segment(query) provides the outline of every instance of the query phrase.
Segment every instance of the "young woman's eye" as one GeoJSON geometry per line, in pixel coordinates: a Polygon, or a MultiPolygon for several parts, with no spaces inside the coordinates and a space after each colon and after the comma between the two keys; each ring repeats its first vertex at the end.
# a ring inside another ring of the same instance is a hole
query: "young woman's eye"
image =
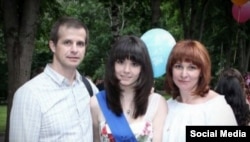
{"type": "Polygon", "coordinates": [[[123,60],[116,60],[116,63],[121,64],[125,61],[123,60]]]}
{"type": "Polygon", "coordinates": [[[135,62],[132,62],[132,65],[136,67],[140,65],[139,64],[135,62]]]}

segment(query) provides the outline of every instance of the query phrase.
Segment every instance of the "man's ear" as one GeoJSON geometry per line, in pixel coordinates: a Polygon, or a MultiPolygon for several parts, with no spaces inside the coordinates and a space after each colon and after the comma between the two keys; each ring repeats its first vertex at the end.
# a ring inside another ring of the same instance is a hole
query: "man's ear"
{"type": "Polygon", "coordinates": [[[50,40],[49,43],[49,47],[54,54],[55,51],[55,47],[56,49],[54,42],[50,40]]]}

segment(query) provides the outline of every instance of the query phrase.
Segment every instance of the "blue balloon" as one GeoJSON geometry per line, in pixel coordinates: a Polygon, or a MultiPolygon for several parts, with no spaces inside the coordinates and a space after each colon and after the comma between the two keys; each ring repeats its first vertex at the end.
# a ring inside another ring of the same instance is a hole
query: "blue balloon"
{"type": "Polygon", "coordinates": [[[176,42],[172,35],[167,31],[163,29],[159,28],[155,28],[148,31],[141,36],[142,41],[143,40],[147,47],[150,57],[151,60],[154,73],[154,78],[160,77],[161,76],[166,73],[166,66],[168,58],[172,49],[176,43],[176,42]]]}

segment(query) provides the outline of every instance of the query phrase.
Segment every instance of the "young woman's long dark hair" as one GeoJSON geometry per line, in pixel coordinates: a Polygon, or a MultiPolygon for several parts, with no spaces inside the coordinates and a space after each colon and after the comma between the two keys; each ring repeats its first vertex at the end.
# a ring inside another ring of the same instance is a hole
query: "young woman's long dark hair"
{"type": "Polygon", "coordinates": [[[219,79],[216,86],[215,91],[222,95],[224,95],[227,102],[231,107],[233,111],[236,118],[237,122],[239,126],[245,126],[249,124],[250,120],[250,113],[249,106],[246,102],[246,96],[244,92],[244,82],[243,78],[241,74],[238,70],[231,68],[227,69],[226,69],[221,72],[219,79]]]}
{"type": "Polygon", "coordinates": [[[148,51],[144,42],[139,38],[135,36],[123,36],[116,41],[111,50],[109,56],[108,60],[106,64],[104,83],[105,88],[107,96],[107,103],[109,108],[117,115],[121,115],[123,111],[120,100],[121,94],[123,90],[120,88],[119,81],[115,74],[115,62],[120,60],[121,61],[127,59],[131,60],[141,66],[141,71],[139,77],[137,81],[134,89],[135,93],[134,100],[134,110],[133,117],[136,118],[145,114],[147,109],[148,103],[148,99],[152,89],[153,85],[153,71],[148,51]]]}

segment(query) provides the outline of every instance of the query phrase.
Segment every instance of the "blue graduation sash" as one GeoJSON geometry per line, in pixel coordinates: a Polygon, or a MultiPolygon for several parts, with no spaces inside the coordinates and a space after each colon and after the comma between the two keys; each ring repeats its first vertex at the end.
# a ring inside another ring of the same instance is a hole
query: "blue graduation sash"
{"type": "Polygon", "coordinates": [[[116,142],[137,142],[137,141],[131,129],[130,128],[128,123],[123,113],[119,116],[115,115],[115,113],[114,113],[108,108],[106,100],[106,92],[104,91],[100,91],[96,96],[101,109],[103,113],[107,123],[108,123],[108,125],[111,130],[112,134],[115,139],[116,142]]]}

